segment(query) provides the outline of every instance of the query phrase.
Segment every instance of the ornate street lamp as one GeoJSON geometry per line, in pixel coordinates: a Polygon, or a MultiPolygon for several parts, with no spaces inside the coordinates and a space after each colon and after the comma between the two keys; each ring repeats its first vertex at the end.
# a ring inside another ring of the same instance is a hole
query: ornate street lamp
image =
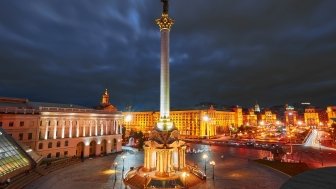
{"type": "Polygon", "coordinates": [[[124,161],[126,157],[127,156],[123,155],[121,157],[123,163],[122,172],[124,172],[124,161]]]}
{"type": "Polygon", "coordinates": [[[215,175],[215,171],[214,173],[215,165],[215,161],[210,161],[210,165],[212,165],[213,170],[213,174],[212,178],[214,181],[215,175]]]}
{"type": "Polygon", "coordinates": [[[204,173],[206,176],[206,164],[208,157],[207,153],[206,155],[205,153],[202,157],[204,160],[204,173]]]}
{"type": "Polygon", "coordinates": [[[118,163],[116,162],[114,162],[114,166],[115,178],[115,182],[117,179],[117,170],[116,170],[118,163]]]}

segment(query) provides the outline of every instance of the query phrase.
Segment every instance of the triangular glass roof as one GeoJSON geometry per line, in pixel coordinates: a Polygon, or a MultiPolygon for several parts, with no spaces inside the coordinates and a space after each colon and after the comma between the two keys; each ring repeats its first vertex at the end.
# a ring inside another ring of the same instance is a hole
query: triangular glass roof
{"type": "Polygon", "coordinates": [[[31,162],[32,162],[30,158],[18,144],[8,135],[5,132],[1,127],[0,129],[0,180],[8,174],[12,173],[13,172],[22,172],[19,170],[25,170],[31,166],[31,162]]]}

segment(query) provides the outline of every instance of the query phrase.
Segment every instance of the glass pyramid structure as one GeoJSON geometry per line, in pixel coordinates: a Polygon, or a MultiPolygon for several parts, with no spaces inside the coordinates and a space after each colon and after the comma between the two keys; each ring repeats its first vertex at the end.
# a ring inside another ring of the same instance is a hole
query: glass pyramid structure
{"type": "Polygon", "coordinates": [[[11,136],[7,135],[5,131],[1,128],[0,129],[0,182],[4,182],[5,180],[23,172],[30,169],[33,166],[34,162],[31,158],[15,141],[11,136]]]}

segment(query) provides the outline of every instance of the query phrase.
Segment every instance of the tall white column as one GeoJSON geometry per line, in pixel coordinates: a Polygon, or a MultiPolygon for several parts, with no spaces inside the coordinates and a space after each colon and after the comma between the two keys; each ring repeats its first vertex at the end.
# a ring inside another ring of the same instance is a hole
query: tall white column
{"type": "Polygon", "coordinates": [[[56,139],[57,137],[57,120],[54,120],[54,124],[53,133],[53,139],[56,139]]]}
{"type": "Polygon", "coordinates": [[[95,136],[98,136],[98,127],[97,129],[98,125],[98,121],[96,120],[95,120],[95,136]]]}
{"type": "Polygon", "coordinates": [[[119,134],[119,128],[118,130],[119,126],[119,122],[117,120],[116,125],[116,134],[119,134]]]}
{"type": "Polygon", "coordinates": [[[72,138],[72,128],[73,124],[72,126],[73,122],[74,121],[70,120],[69,133],[69,138],[72,138]]]}
{"type": "Polygon", "coordinates": [[[49,124],[49,120],[46,120],[46,124],[45,135],[44,139],[47,140],[48,138],[48,134],[49,124]]]}
{"type": "Polygon", "coordinates": [[[85,137],[86,137],[86,124],[85,124],[81,127],[83,127],[83,132],[82,136],[85,137]]]}
{"type": "Polygon", "coordinates": [[[92,121],[90,121],[89,124],[89,135],[91,138],[92,134],[92,121]]]}
{"type": "Polygon", "coordinates": [[[103,130],[104,125],[102,121],[100,121],[100,135],[102,136],[104,133],[104,128],[103,130]]]}
{"type": "Polygon", "coordinates": [[[170,104],[170,94],[169,87],[170,89],[169,74],[169,29],[163,28],[161,31],[161,64],[160,93],[160,117],[163,118],[169,118],[170,104]]]}
{"type": "Polygon", "coordinates": [[[79,120],[77,120],[76,123],[76,136],[78,139],[79,135],[79,120]]]}
{"type": "Polygon", "coordinates": [[[62,137],[61,135],[62,139],[63,139],[65,135],[65,120],[62,120],[62,137]]]}

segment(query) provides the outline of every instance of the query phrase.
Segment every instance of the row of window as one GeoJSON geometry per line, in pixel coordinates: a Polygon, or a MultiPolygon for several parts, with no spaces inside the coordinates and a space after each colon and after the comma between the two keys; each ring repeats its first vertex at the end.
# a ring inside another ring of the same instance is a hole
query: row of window
{"type": "MultiPolygon", "coordinates": [[[[48,145],[48,149],[53,147],[53,142],[49,142],[48,145]]],[[[61,147],[61,143],[62,142],[58,141],[57,140],[56,147],[61,147]]],[[[39,147],[37,148],[42,149],[43,149],[43,143],[39,143],[39,147]]],[[[64,144],[65,147],[69,145],[68,141],[65,141],[64,144]]]]}
{"type": "MultiPolygon", "coordinates": [[[[55,156],[56,158],[60,157],[61,153],[62,152],[56,152],[55,156]]],[[[68,151],[64,151],[63,154],[65,157],[68,156],[68,151]]],[[[52,156],[52,155],[50,152],[47,156],[47,158],[51,158],[52,156]]]]}
{"type": "MultiPolygon", "coordinates": [[[[10,121],[8,124],[9,127],[13,127],[14,125],[14,121],[10,121]]],[[[24,121],[20,121],[19,124],[20,127],[22,127],[26,124],[25,123],[24,121]]],[[[0,122],[0,127],[1,127],[5,126],[3,122],[1,120],[0,122]]]]}
{"type": "MultiPolygon", "coordinates": [[[[23,140],[24,136],[24,133],[19,133],[19,138],[18,138],[20,141],[23,140]]],[[[32,133],[28,133],[28,140],[32,140],[32,135],[33,137],[32,133]]]]}

